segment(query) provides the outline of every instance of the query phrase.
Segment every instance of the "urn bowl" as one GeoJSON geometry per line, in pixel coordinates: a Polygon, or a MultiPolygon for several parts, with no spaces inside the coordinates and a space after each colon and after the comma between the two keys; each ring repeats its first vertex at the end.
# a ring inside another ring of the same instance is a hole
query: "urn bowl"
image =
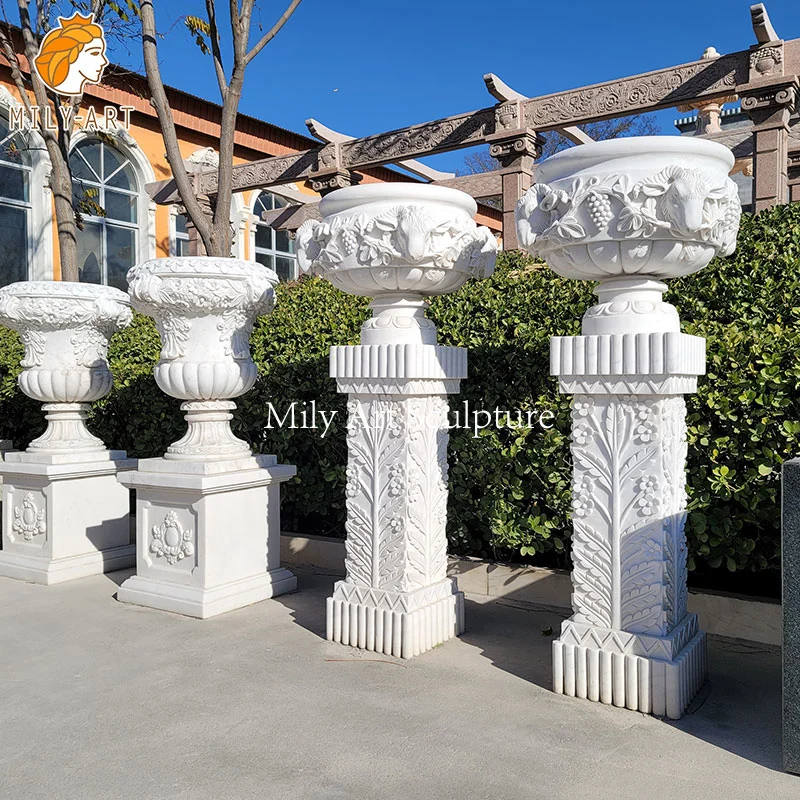
{"type": "Polygon", "coordinates": [[[297,236],[298,263],[302,270],[324,277],[346,293],[372,297],[405,294],[425,297],[457,291],[470,277],[487,277],[493,272],[497,247],[495,237],[488,228],[478,226],[473,219],[478,207],[474,200],[463,192],[443,187],[393,183],[349,187],[329,193],[320,203],[321,221],[308,220],[299,228],[297,236]]]}
{"type": "Polygon", "coordinates": [[[674,136],[647,136],[611,140],[572,147],[547,159],[537,166],[536,183],[519,201],[516,211],[516,226],[521,247],[544,260],[558,274],[568,278],[602,281],[636,275],[671,278],[699,271],[716,255],[726,256],[734,251],[741,210],[737,187],[728,176],[734,162],[732,153],[720,144],[699,139],[674,136]]]}
{"type": "Polygon", "coordinates": [[[271,312],[274,305],[274,288],[278,281],[277,273],[259,264],[236,259],[198,256],[156,259],[135,266],[128,273],[129,290],[133,307],[155,319],[162,345],[161,357],[154,371],[157,384],[167,395],[187,401],[228,400],[242,395],[252,387],[257,377],[257,369],[250,355],[249,342],[255,317],[271,312]]]}
{"type": "Polygon", "coordinates": [[[112,375],[107,364],[107,350],[110,337],[116,331],[130,324],[132,317],[128,295],[114,288],[100,285],[55,281],[13,283],[0,289],[0,324],[20,332],[25,351],[18,385],[27,396],[44,403],[87,403],[107,395],[112,385],[112,375]]]}

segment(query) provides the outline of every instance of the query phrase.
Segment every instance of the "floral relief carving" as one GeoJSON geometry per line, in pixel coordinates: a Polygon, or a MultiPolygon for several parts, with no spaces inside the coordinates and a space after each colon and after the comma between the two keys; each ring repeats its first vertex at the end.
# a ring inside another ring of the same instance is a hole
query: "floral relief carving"
{"type": "Polygon", "coordinates": [[[160,524],[152,526],[151,535],[150,552],[157,557],[163,557],[170,566],[194,554],[195,550],[193,541],[194,535],[192,529],[184,529],[175,511],[169,510],[160,524]]]}
{"type": "Polygon", "coordinates": [[[657,399],[611,396],[595,397],[576,395],[572,410],[573,426],[573,601],[577,620],[604,627],[663,635],[676,623],[667,616],[662,598],[671,555],[665,536],[665,526],[670,525],[676,543],[683,534],[682,522],[675,520],[676,504],[670,495],[684,464],[676,457],[667,466],[662,459],[662,438],[670,435],[673,449],[676,432],[662,425],[663,408],[669,409],[673,398],[657,399]]]}
{"type": "Polygon", "coordinates": [[[426,278],[432,281],[441,279],[435,270],[464,269],[476,278],[491,275],[496,255],[496,240],[488,228],[480,227],[466,214],[442,220],[420,205],[402,205],[375,216],[360,214],[348,216],[334,216],[324,221],[308,220],[299,228],[297,235],[298,258],[301,269],[322,274],[326,270],[346,269],[360,266],[373,268],[418,265],[428,267],[426,278]]]}
{"type": "Polygon", "coordinates": [[[348,457],[346,499],[347,514],[346,567],[349,582],[381,589],[401,589],[405,562],[405,525],[397,521],[405,518],[406,477],[405,472],[405,419],[402,401],[376,398],[367,400],[351,399],[348,403],[348,457]]]}
{"type": "Polygon", "coordinates": [[[32,492],[28,492],[24,496],[20,505],[14,507],[12,529],[15,534],[30,542],[35,536],[44,535],[46,531],[45,510],[37,508],[32,492]]]}
{"type": "Polygon", "coordinates": [[[408,399],[408,486],[407,523],[408,563],[405,589],[417,589],[444,579],[446,574],[448,471],[447,450],[449,436],[447,428],[449,407],[445,397],[434,395],[408,399]]]}
{"type": "Polygon", "coordinates": [[[605,235],[624,240],[642,240],[642,257],[648,254],[650,239],[666,236],[684,242],[679,259],[686,262],[696,260],[701,245],[708,245],[724,256],[733,252],[741,211],[736,185],[728,178],[721,184],[708,174],[674,165],[644,179],[633,182],[626,174],[614,174],[603,177],[576,178],[567,190],[536,183],[520,202],[517,215],[521,244],[527,248],[544,253],[605,235]]]}
{"type": "Polygon", "coordinates": [[[734,86],[747,80],[746,63],[735,55],[721,57],[710,63],[706,60],[671,69],[621,80],[608,84],[583,88],[549,97],[532,99],[526,103],[526,116],[529,127],[536,129],[566,123],[575,124],[588,119],[617,111],[632,112],[658,103],[668,97],[675,102],[682,98],[693,99],[699,95],[698,89],[709,94],[716,90],[734,86]]]}

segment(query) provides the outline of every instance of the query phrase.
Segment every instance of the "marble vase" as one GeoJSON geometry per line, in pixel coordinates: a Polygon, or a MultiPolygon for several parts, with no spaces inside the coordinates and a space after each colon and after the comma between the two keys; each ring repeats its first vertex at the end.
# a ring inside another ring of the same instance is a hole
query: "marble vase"
{"type": "Polygon", "coordinates": [[[248,444],[235,436],[230,428],[235,399],[254,386],[258,371],[250,355],[249,340],[255,318],[272,312],[277,274],[259,264],[233,259],[206,257],[179,257],[153,260],[133,267],[127,276],[133,308],[154,318],[163,346],[154,373],[157,384],[166,394],[181,400],[188,431],[169,447],[162,458],[140,460],[138,469],[119,478],[137,492],[137,572],[120,587],[117,599],[203,619],[295,589],[297,579],[280,565],[280,484],[295,475],[294,466],[278,464],[274,455],[253,455],[248,444]]]}
{"type": "Polygon", "coordinates": [[[345,188],[328,194],[319,205],[324,219],[305,223],[298,231],[297,248],[300,269],[323,277],[345,292],[372,297],[372,317],[363,324],[360,345],[332,347],[329,372],[348,397],[348,430],[346,578],[338,582],[327,604],[327,639],[404,658],[415,656],[459,634],[464,628],[463,595],[446,572],[448,394],[458,392],[460,380],[467,376],[466,349],[438,345],[435,326],[425,315],[426,297],[455,291],[469,279],[487,277],[493,271],[497,243],[489,230],[475,225],[475,200],[460,192],[440,187],[394,184],[345,188]]]}
{"type": "Polygon", "coordinates": [[[537,169],[537,182],[520,201],[515,212],[520,244],[564,277],[598,282],[595,291],[599,301],[583,316],[581,336],[551,338],[551,374],[558,377],[560,392],[572,394],[573,613],[553,645],[554,691],[653,714],[679,718],[706,678],[706,644],[695,615],[687,613],[685,517],[686,412],[683,395],[696,391],[697,377],[705,372],[705,340],[681,333],[677,309],[663,300],[664,280],[700,271],[715,256],[733,252],[741,211],[735,184],[727,177],[734,160],[729,150],[716,143],[681,137],[636,137],[573,147],[544,161],[537,169]]]}
{"type": "Polygon", "coordinates": [[[25,351],[18,383],[25,395],[42,402],[48,427],[22,452],[6,452],[0,466],[3,483],[3,549],[0,555],[0,575],[46,584],[51,584],[132,565],[135,550],[130,544],[129,495],[117,482],[117,475],[136,466],[123,451],[110,451],[85,425],[92,402],[108,394],[113,382],[107,361],[108,341],[114,332],[130,324],[132,317],[127,295],[110,287],[64,282],[20,282],[0,289],[0,323],[20,332],[25,351]]]}

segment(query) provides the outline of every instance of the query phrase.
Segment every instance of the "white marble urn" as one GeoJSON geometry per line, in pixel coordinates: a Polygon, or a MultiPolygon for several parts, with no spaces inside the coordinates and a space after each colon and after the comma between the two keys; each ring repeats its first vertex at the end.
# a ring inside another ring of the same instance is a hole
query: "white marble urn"
{"type": "Polygon", "coordinates": [[[648,136],[606,141],[574,147],[550,157],[537,167],[537,182],[520,201],[515,212],[520,247],[545,261],[559,276],[600,282],[595,291],[601,302],[586,313],[583,332],[587,334],[662,330],[679,331],[676,309],[660,300],[667,286],[659,281],[701,271],[715,255],[727,256],[734,251],[741,211],[737,188],[728,175],[735,161],[731,152],[720,144],[698,139],[673,136],[648,136]]]}
{"type": "Polygon", "coordinates": [[[48,425],[45,433],[29,445],[29,452],[58,453],[87,453],[104,451],[104,443],[88,431],[85,424],[91,402],[105,396],[112,386],[112,375],[107,364],[107,348],[112,334],[130,324],[132,317],[129,299],[124,293],[111,287],[88,284],[50,281],[46,282],[19,282],[0,289],[0,323],[19,332],[25,349],[18,385],[26,395],[43,403],[48,425]]]}
{"type": "Polygon", "coordinates": [[[320,202],[321,221],[308,220],[297,232],[298,263],[302,270],[323,277],[347,293],[376,298],[371,305],[374,316],[363,328],[362,344],[377,344],[386,341],[435,343],[435,329],[424,320],[425,298],[455,291],[471,278],[489,277],[493,272],[497,248],[496,238],[488,228],[477,225],[473,218],[477,210],[476,202],[465,193],[447,188],[416,184],[372,184],[336,190],[320,202]]]}
{"type": "Polygon", "coordinates": [[[270,313],[274,305],[274,287],[279,282],[275,272],[256,263],[230,258],[206,257],[178,257],[152,260],[133,267],[127,275],[133,308],[154,318],[162,343],[161,357],[154,371],[157,384],[166,394],[182,400],[188,426],[187,434],[169,447],[164,458],[178,460],[226,460],[250,456],[249,444],[234,436],[230,428],[231,411],[236,407],[232,400],[251,389],[257,379],[257,368],[250,355],[249,339],[256,316],[270,313]]]}

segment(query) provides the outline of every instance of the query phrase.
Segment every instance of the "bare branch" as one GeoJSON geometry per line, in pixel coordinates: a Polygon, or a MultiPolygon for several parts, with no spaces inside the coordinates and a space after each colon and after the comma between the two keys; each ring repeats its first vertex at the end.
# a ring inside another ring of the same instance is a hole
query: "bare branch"
{"type": "Polygon", "coordinates": [[[194,186],[188,175],[180,150],[177,133],[172,113],[161,76],[158,58],[155,16],[152,0],[142,0],[140,7],[141,12],[143,55],[148,83],[156,112],[160,123],[167,156],[183,205],[206,246],[207,250],[211,251],[211,224],[195,194],[194,186]]]}
{"type": "Polygon", "coordinates": [[[252,60],[280,31],[295,11],[302,0],[293,0],[279,19],[273,26],[253,47],[245,56],[245,65],[249,64],[252,60]]]}
{"type": "Polygon", "coordinates": [[[224,69],[223,61],[220,46],[220,37],[216,17],[215,0],[206,0],[206,8],[208,17],[209,29],[209,36],[214,66],[221,98],[224,100],[228,84],[224,69]]]}

